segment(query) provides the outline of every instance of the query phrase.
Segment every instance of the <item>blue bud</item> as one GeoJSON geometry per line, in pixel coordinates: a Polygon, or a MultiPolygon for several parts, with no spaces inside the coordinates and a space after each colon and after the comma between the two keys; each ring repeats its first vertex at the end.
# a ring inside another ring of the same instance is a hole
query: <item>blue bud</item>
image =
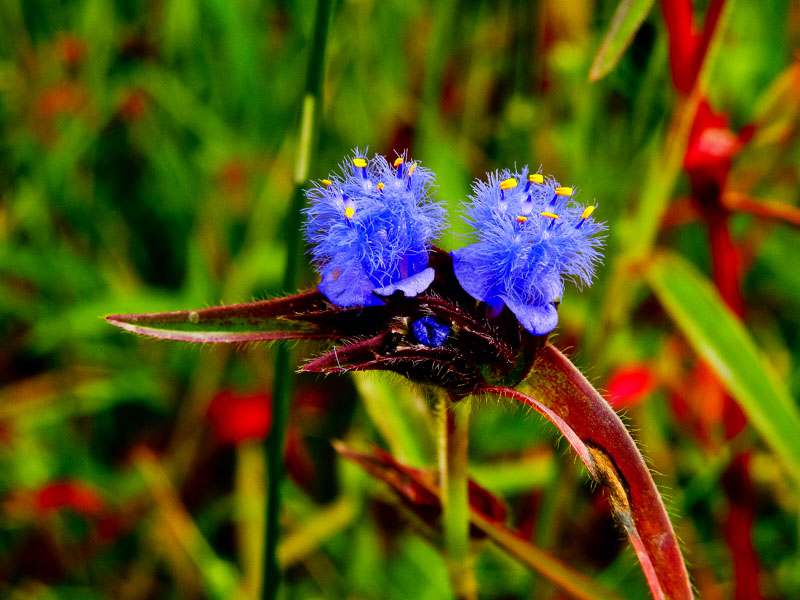
{"type": "Polygon", "coordinates": [[[443,345],[450,335],[450,330],[449,326],[441,323],[432,317],[422,317],[412,323],[412,330],[417,341],[424,345],[437,348],[443,345]]]}

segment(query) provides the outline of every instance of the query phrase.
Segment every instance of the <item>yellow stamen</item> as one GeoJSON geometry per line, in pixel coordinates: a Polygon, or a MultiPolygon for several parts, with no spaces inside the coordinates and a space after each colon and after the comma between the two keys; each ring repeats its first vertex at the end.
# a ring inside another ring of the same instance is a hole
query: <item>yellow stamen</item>
{"type": "Polygon", "coordinates": [[[568,196],[572,195],[573,191],[573,187],[559,187],[555,189],[555,193],[558,195],[564,196],[568,196]]]}
{"type": "Polygon", "coordinates": [[[540,215],[546,217],[553,219],[558,219],[559,217],[558,215],[553,213],[547,212],[541,212],[540,215]]]}
{"type": "Polygon", "coordinates": [[[501,182],[500,185],[501,190],[508,190],[513,188],[517,186],[517,182],[514,178],[510,178],[501,182]]]}
{"type": "Polygon", "coordinates": [[[377,187],[377,190],[382,190],[385,186],[383,182],[379,182],[376,187],[377,187]]]}
{"type": "Polygon", "coordinates": [[[539,184],[543,183],[544,179],[543,175],[536,173],[538,174],[533,174],[529,175],[529,180],[531,183],[535,183],[539,184]]]}
{"type": "Polygon", "coordinates": [[[347,206],[345,210],[345,215],[347,219],[351,219],[355,213],[355,209],[351,206],[347,206]]]}
{"type": "Polygon", "coordinates": [[[353,163],[356,167],[363,168],[367,167],[367,162],[365,159],[361,158],[353,158],[353,163]]]}
{"type": "Polygon", "coordinates": [[[587,219],[594,211],[596,207],[594,206],[588,206],[583,212],[581,216],[582,219],[587,219]]]}
{"type": "Polygon", "coordinates": [[[527,217],[521,215],[516,218],[516,219],[518,222],[523,223],[527,221],[527,217]]]}
{"type": "Polygon", "coordinates": [[[410,177],[413,173],[418,163],[414,162],[409,168],[408,173],[408,177],[410,177]]]}
{"type": "Polygon", "coordinates": [[[404,162],[402,157],[397,157],[399,158],[396,158],[393,164],[394,167],[397,167],[404,162]]]}
{"type": "Polygon", "coordinates": [[[327,186],[331,186],[333,185],[331,181],[323,178],[322,183],[327,186]]]}

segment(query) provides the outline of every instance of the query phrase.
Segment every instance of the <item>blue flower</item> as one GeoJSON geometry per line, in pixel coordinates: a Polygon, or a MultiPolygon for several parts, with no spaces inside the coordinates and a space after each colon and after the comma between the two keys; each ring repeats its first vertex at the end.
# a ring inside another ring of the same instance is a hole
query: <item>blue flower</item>
{"type": "Polygon", "coordinates": [[[431,244],[445,226],[445,210],[434,198],[433,174],[402,154],[391,164],[381,155],[369,160],[356,149],[354,157],[341,165],[341,175],[335,174],[305,192],[310,204],[304,211],[306,215],[305,236],[310,245],[314,264],[321,276],[318,290],[339,307],[383,305],[379,296],[389,296],[399,289],[407,296],[414,296],[425,290],[434,280],[434,270],[427,267],[431,244]]]}
{"type": "Polygon", "coordinates": [[[600,248],[602,240],[597,234],[605,229],[604,224],[596,222],[593,217],[594,206],[584,207],[574,201],[574,190],[538,173],[529,173],[527,166],[518,172],[504,171],[488,175],[488,182],[478,181],[473,186],[473,194],[466,210],[466,221],[476,229],[475,243],[451,253],[455,275],[463,288],[473,297],[488,304],[492,315],[496,315],[507,305],[525,329],[535,335],[543,335],[555,328],[558,318],[556,306],[564,292],[564,278],[590,285],[596,264],[601,260],[600,248]]]}

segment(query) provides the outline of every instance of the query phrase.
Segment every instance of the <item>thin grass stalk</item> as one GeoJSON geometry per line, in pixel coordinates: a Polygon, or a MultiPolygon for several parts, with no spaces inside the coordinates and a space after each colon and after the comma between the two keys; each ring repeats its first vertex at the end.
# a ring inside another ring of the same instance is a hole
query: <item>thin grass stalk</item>
{"type": "MultiPolygon", "coordinates": [[[[301,249],[300,224],[304,196],[302,187],[308,179],[310,166],[318,142],[321,93],[323,87],[325,54],[332,3],[328,0],[319,0],[317,4],[313,36],[308,63],[307,77],[300,124],[294,176],[294,191],[288,214],[286,229],[287,258],[283,286],[284,290],[295,290],[301,249]]],[[[281,344],[276,350],[272,399],[273,418],[271,431],[266,443],[267,465],[267,492],[265,512],[266,530],[264,545],[264,580],[261,597],[272,600],[277,596],[281,575],[277,561],[276,553],[279,536],[279,520],[281,500],[280,489],[284,473],[284,444],[292,382],[289,348],[281,344]]]]}
{"type": "Polygon", "coordinates": [[[461,599],[477,598],[477,587],[472,564],[469,546],[469,528],[470,508],[468,494],[468,442],[470,407],[469,399],[463,400],[451,409],[449,400],[443,396],[439,399],[436,409],[439,451],[439,462],[445,554],[454,597],[461,599]]]}

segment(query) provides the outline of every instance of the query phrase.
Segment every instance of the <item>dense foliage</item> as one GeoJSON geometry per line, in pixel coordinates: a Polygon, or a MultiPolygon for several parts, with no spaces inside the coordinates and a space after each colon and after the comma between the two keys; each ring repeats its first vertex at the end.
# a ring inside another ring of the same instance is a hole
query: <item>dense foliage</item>
{"type": "MultiPolygon", "coordinates": [[[[107,326],[100,315],[174,310],[276,297],[296,290],[282,288],[298,140],[315,3],[199,0],[129,2],[14,0],[0,3],[0,465],[0,597],[167,598],[257,596],[262,574],[264,438],[271,429],[274,345],[203,347],[141,339],[107,326]]],[[[799,512],[800,278],[791,261],[800,253],[798,186],[800,103],[800,14],[792,2],[717,2],[659,2],[629,2],[627,20],[615,19],[616,2],[405,2],[338,2],[329,25],[318,149],[308,169],[314,183],[328,176],[352,147],[391,157],[405,149],[436,175],[436,199],[446,206],[449,226],[438,244],[446,251],[470,246],[472,181],[510,167],[509,177],[527,165],[580,187],[579,201],[607,225],[604,263],[595,267],[593,288],[566,286],[552,342],[571,356],[623,416],[656,471],[699,596],[705,598],[791,598],[800,596],[799,512]]],[[[394,375],[360,374],[325,379],[302,373],[295,382],[289,420],[278,562],[285,571],[286,597],[450,598],[425,470],[436,465],[435,423],[425,391],[394,375]],[[382,478],[419,501],[401,501],[382,478]]],[[[473,532],[478,587],[485,597],[562,598],[548,556],[569,569],[563,579],[588,582],[625,598],[648,598],[648,587],[631,548],[611,517],[615,498],[592,486],[549,424],[511,401],[472,401],[469,473],[485,513],[543,551],[538,573],[513,558],[514,540],[499,546],[473,532]]],[[[411,333],[433,349],[445,343],[438,321],[416,320],[411,333]]],[[[300,288],[312,289],[319,281],[305,257],[300,288]]],[[[315,350],[303,341],[292,347],[295,365],[315,350]]]]}

